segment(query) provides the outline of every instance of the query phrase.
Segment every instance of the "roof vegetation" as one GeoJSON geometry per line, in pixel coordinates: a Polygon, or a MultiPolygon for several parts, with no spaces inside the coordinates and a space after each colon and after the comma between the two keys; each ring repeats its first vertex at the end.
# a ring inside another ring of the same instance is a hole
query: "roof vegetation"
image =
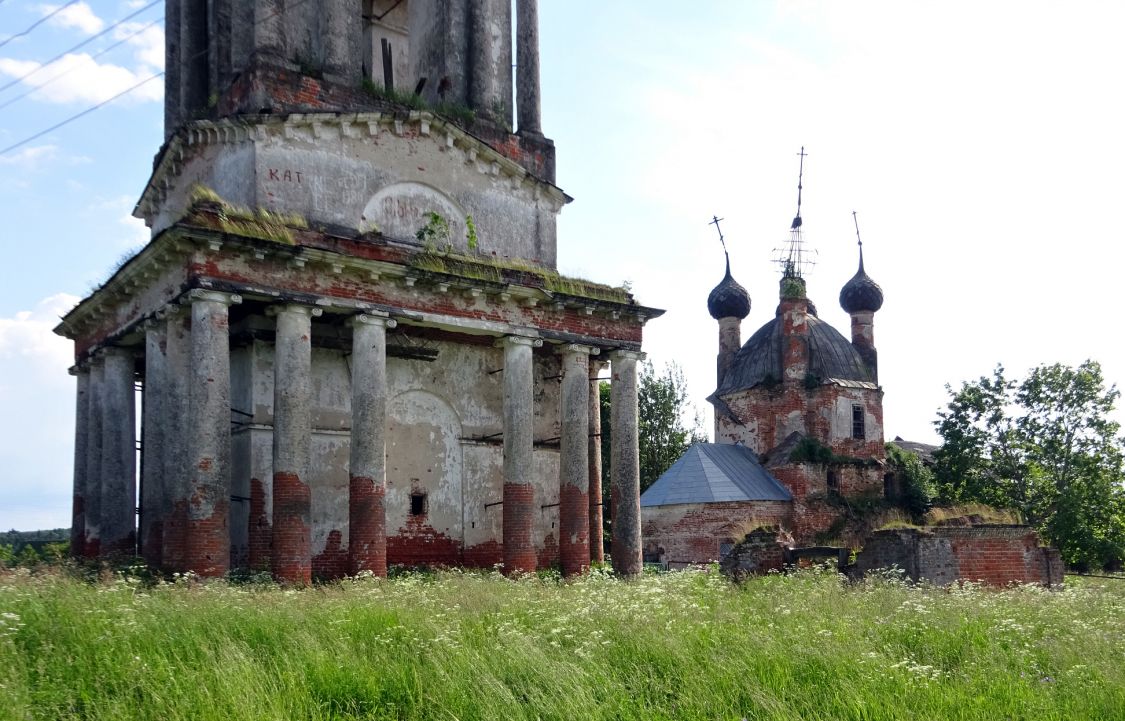
{"type": "Polygon", "coordinates": [[[212,189],[197,183],[191,189],[189,214],[196,214],[195,220],[215,226],[224,232],[252,238],[291,245],[295,244],[292,229],[308,229],[308,222],[301,216],[294,213],[279,213],[263,208],[252,209],[228,203],[212,189]],[[194,212],[206,206],[215,211],[215,221],[208,221],[194,212]]]}

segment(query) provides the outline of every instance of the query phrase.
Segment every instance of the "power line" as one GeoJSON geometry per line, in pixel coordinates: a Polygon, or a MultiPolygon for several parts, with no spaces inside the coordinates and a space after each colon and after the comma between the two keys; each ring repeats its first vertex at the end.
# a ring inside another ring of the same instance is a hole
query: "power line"
{"type": "MultiPolygon", "coordinates": [[[[10,99],[0,104],[0,110],[12,104],[43,88],[48,86],[77,69],[77,66],[73,66],[52,77],[48,80],[37,86],[33,87],[25,92],[10,99]]],[[[97,58],[121,45],[159,23],[164,22],[162,17],[143,26],[134,32],[122,38],[116,42],[91,56],[91,60],[97,58]]],[[[9,86],[4,86],[1,90],[9,86]]]]}
{"type": "Polygon", "coordinates": [[[125,22],[161,3],[164,0],[154,0],[152,2],[108,26],[101,31],[80,42],[69,49],[62,52],[27,73],[8,82],[0,87],[1,92],[21,82],[27,78],[37,73],[66,55],[79,49],[116,28],[125,22]]]}
{"type": "Polygon", "coordinates": [[[68,124],[135,90],[149,82],[164,75],[164,70],[143,80],[127,89],[76,114],[48,128],[5,148],[0,151],[0,156],[20,147],[68,124]]]}
{"type": "MultiPolygon", "coordinates": [[[[76,114],[65,119],[46,129],[36,133],[0,150],[0,156],[4,155],[72,122],[139,88],[152,80],[164,76],[166,72],[162,71],[148,77],[127,89],[76,114]]],[[[309,0],[297,0],[297,2],[284,9],[280,8],[269,15],[257,21],[251,25],[252,29],[263,22],[273,19],[286,10],[291,10],[306,4],[309,0]]],[[[186,62],[190,62],[209,53],[211,48],[204,49],[188,57],[186,62]]],[[[76,1],[71,0],[71,4],[76,1]]]]}
{"type": "Polygon", "coordinates": [[[43,17],[36,21],[30,26],[22,32],[12,35],[0,42],[0,49],[15,39],[27,35],[37,27],[48,20],[52,17],[68,7],[74,5],[79,0],[69,0],[67,3],[53,10],[43,17]]]}

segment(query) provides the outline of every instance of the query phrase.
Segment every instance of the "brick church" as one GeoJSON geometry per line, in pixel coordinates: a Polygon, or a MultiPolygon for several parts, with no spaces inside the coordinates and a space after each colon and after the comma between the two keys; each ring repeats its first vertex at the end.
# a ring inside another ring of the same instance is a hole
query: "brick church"
{"type": "Polygon", "coordinates": [[[884,303],[881,288],[865,273],[861,243],[858,270],[839,292],[840,305],[851,317],[851,340],[820,318],[806,291],[806,253],[799,199],[797,215],[792,222],[787,246],[782,250],[779,301],[775,314],[742,343],[741,324],[750,314],[751,296],[731,275],[728,256],[725,276],[709,295],[706,308],[718,324],[719,346],[716,389],[709,399],[715,411],[715,444],[696,444],[641,496],[646,558],[671,565],[697,563],[718,559],[750,529],[763,525],[782,527],[798,545],[812,545],[840,532],[846,500],[884,495],[885,465],[882,398],[873,333],[874,316],[884,303]]]}
{"type": "MultiPolygon", "coordinates": [[[[556,216],[571,199],[555,183],[555,147],[541,129],[536,0],[508,1],[375,0],[285,4],[276,0],[166,0],[165,140],[135,211],[152,229],[152,240],[66,316],[56,330],[75,342],[76,428],[72,546],[89,558],[139,553],[156,568],[218,577],[233,569],[270,570],[278,580],[296,583],[366,571],[384,575],[389,564],[501,565],[510,572],[560,565],[570,575],[601,559],[602,496],[596,377],[607,368],[612,380],[612,560],[619,574],[636,574],[641,566],[636,380],[643,325],[663,312],[639,304],[626,290],[560,276],[556,270],[556,216]]],[[[737,410],[742,387],[722,396],[737,410]]]]}

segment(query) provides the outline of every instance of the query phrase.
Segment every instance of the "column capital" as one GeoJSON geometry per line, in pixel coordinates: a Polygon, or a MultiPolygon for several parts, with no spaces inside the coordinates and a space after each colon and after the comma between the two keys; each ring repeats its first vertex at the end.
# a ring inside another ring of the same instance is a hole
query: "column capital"
{"type": "Polygon", "coordinates": [[[68,369],[68,374],[76,377],[83,374],[88,374],[90,369],[89,370],[88,364],[76,364],[68,369]]]}
{"type": "Polygon", "coordinates": [[[348,325],[353,327],[360,325],[382,326],[389,329],[394,329],[397,325],[397,320],[384,316],[380,316],[367,313],[360,313],[351,317],[348,321],[348,325]]]}
{"type": "Polygon", "coordinates": [[[608,354],[608,358],[611,362],[615,361],[624,360],[643,361],[647,356],[644,352],[619,349],[613,351],[608,354]]]}
{"type": "Polygon", "coordinates": [[[203,301],[221,303],[228,306],[242,303],[242,298],[239,294],[198,288],[189,291],[186,296],[187,302],[192,303],[198,301],[203,301]]]}
{"type": "Polygon", "coordinates": [[[600,354],[601,350],[597,347],[578,344],[564,344],[558,347],[559,354],[583,354],[591,356],[596,356],[600,354]]]}
{"type": "Polygon", "coordinates": [[[508,335],[497,340],[495,345],[500,347],[523,346],[528,346],[534,348],[540,347],[544,344],[542,339],[525,336],[513,335],[508,335]]]}
{"type": "Polygon", "coordinates": [[[185,314],[185,310],[183,306],[175,303],[170,303],[158,310],[155,314],[155,319],[161,321],[167,321],[185,314]]]}
{"type": "Polygon", "coordinates": [[[310,317],[321,317],[324,309],[300,303],[284,303],[269,306],[266,310],[266,315],[272,317],[284,313],[291,313],[298,314],[310,317]]]}

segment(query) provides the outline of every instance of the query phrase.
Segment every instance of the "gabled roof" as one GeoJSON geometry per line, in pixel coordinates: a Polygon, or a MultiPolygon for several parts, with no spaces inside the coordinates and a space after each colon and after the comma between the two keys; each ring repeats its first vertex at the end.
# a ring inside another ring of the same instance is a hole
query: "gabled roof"
{"type": "Polygon", "coordinates": [[[641,495],[641,507],[681,504],[740,501],[791,501],[792,497],[788,490],[760,464],[754,452],[740,444],[722,444],[698,443],[693,445],[641,495]]]}

